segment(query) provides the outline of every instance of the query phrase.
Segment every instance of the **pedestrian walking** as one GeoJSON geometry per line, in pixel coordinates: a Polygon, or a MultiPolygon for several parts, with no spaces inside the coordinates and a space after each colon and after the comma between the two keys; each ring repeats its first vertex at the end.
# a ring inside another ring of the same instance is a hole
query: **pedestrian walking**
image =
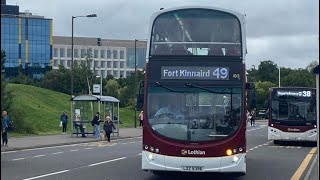
{"type": "Polygon", "coordinates": [[[139,118],[140,122],[139,126],[143,126],[143,122],[144,116],[143,115],[143,111],[141,111],[139,115],[139,118]]]}
{"type": "Polygon", "coordinates": [[[66,113],[67,112],[63,112],[60,119],[61,122],[60,122],[62,125],[63,134],[67,134],[66,129],[67,129],[68,117],[66,113]]]}
{"type": "Polygon", "coordinates": [[[95,132],[95,137],[96,139],[100,139],[100,127],[99,129],[100,125],[99,127],[101,121],[100,120],[100,113],[98,112],[96,112],[95,117],[94,115],[92,122],[90,123],[94,126],[95,132]]]}
{"type": "Polygon", "coordinates": [[[103,128],[105,132],[106,138],[107,136],[107,140],[110,144],[110,136],[112,132],[112,129],[115,129],[116,130],[115,126],[114,126],[112,121],[111,120],[110,116],[106,116],[105,122],[103,128]]]}
{"type": "Polygon", "coordinates": [[[251,112],[251,119],[250,120],[251,126],[255,126],[256,114],[256,108],[254,108],[251,112]]]}
{"type": "Polygon", "coordinates": [[[8,146],[8,130],[9,118],[7,114],[7,111],[3,111],[2,113],[2,117],[3,117],[1,126],[2,128],[1,127],[2,135],[2,146],[8,146]]]}

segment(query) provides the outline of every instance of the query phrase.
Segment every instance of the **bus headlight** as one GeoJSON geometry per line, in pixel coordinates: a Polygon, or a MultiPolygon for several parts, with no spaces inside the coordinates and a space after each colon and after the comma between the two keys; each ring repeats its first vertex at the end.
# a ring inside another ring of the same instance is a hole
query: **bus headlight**
{"type": "Polygon", "coordinates": [[[232,154],[232,150],[231,149],[227,149],[226,151],[226,155],[231,156],[232,154]]]}
{"type": "Polygon", "coordinates": [[[148,145],[146,145],[144,146],[145,150],[148,150],[148,145]]]}

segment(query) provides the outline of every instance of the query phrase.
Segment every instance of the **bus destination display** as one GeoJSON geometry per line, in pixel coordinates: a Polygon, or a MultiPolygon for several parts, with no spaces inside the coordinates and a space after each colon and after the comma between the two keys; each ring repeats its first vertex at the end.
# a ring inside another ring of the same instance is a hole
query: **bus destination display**
{"type": "Polygon", "coordinates": [[[212,67],[192,66],[162,66],[161,69],[161,79],[187,79],[216,80],[229,80],[229,67],[212,67]]]}
{"type": "Polygon", "coordinates": [[[304,97],[312,97],[312,92],[307,90],[305,91],[277,91],[277,96],[289,96],[304,97]]]}

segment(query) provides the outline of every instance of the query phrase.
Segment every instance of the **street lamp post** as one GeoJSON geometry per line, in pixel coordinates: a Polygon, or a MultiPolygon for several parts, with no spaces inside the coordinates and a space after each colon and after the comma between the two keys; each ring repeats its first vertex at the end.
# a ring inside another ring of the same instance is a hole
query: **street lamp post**
{"type": "Polygon", "coordinates": [[[99,109],[99,113],[101,111],[100,107],[102,94],[102,79],[101,66],[100,69],[100,75],[95,76],[98,78],[100,77],[100,97],[99,108],[98,106],[99,109]]]}
{"type": "MultiPolygon", "coordinates": [[[[137,67],[136,52],[136,42],[139,40],[135,39],[134,40],[134,55],[135,69],[135,94],[136,96],[137,88],[136,90],[137,86],[137,67]]],[[[137,119],[136,110],[137,110],[135,106],[135,111],[134,124],[135,128],[137,127],[136,120],[137,119]]]]}
{"type": "Polygon", "coordinates": [[[80,17],[97,17],[97,15],[95,14],[89,14],[91,15],[79,16],[72,16],[72,28],[71,45],[71,52],[72,50],[71,55],[71,97],[73,97],[74,91],[74,86],[73,88],[74,80],[74,19],[80,17]]]}
{"type": "Polygon", "coordinates": [[[279,82],[278,83],[280,88],[281,84],[280,86],[281,78],[280,68],[281,68],[279,65],[278,72],[278,77],[279,75],[278,80],[279,82]]]}

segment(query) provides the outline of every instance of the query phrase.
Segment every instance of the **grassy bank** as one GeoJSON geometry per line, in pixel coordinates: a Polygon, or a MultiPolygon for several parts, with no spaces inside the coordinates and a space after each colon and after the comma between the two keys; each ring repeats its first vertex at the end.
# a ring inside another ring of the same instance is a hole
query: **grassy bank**
{"type": "MultiPolygon", "coordinates": [[[[31,135],[60,134],[62,129],[59,126],[60,116],[63,111],[66,111],[70,119],[70,112],[71,106],[70,99],[70,95],[42,88],[27,85],[17,84],[10,84],[7,86],[13,95],[13,109],[18,112],[8,112],[11,121],[15,123],[21,123],[14,127],[19,127],[22,129],[14,129],[16,130],[10,133],[14,136],[23,136],[33,134],[31,135]]],[[[129,109],[124,108],[120,108],[120,119],[123,124],[121,124],[121,127],[133,127],[134,111],[129,109]]],[[[70,132],[70,120],[68,128],[70,132]]]]}

